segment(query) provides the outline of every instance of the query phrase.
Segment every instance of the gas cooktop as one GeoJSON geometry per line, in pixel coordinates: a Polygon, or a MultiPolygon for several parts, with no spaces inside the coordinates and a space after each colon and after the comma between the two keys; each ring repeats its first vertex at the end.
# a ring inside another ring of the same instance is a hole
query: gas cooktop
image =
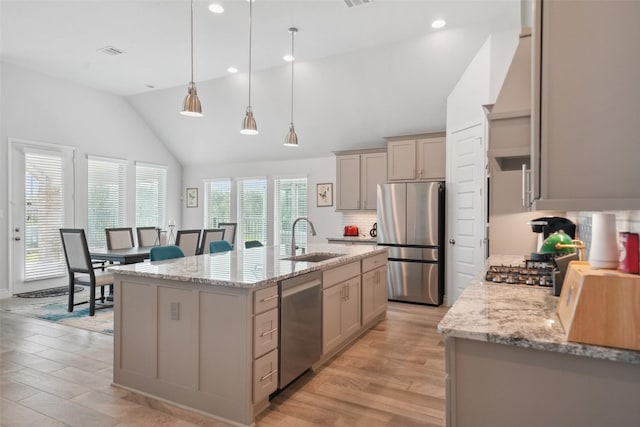
{"type": "Polygon", "coordinates": [[[526,260],[524,265],[513,266],[511,265],[491,265],[488,269],[485,278],[487,282],[548,287],[553,287],[553,278],[554,266],[552,262],[545,262],[526,260]]]}

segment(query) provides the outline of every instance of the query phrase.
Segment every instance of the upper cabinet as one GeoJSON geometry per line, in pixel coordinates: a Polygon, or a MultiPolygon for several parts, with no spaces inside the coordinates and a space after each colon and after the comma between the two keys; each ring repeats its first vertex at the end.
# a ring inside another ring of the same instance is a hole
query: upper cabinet
{"type": "Polygon", "coordinates": [[[377,202],[377,185],[387,181],[387,154],[384,148],[358,151],[336,152],[336,210],[375,210],[377,202]]]}
{"type": "Polygon", "coordinates": [[[446,143],[445,132],[438,133],[387,138],[387,172],[389,181],[435,180],[441,180],[445,179],[446,155],[446,143]]]}
{"type": "Polygon", "coordinates": [[[533,209],[584,210],[617,210],[640,209],[640,92],[640,58],[637,43],[640,38],[640,2],[552,1],[544,0],[535,2],[533,34],[533,82],[531,176],[526,178],[528,202],[533,209]]]}

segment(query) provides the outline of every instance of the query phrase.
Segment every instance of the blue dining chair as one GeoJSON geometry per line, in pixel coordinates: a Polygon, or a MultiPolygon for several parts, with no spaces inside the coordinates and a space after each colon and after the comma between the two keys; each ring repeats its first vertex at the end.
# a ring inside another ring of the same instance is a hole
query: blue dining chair
{"type": "Polygon", "coordinates": [[[214,241],[210,242],[209,246],[210,250],[210,253],[215,253],[231,251],[233,248],[231,244],[225,240],[216,240],[218,241],[214,241]]]}
{"type": "Polygon", "coordinates": [[[150,261],[156,261],[177,258],[183,257],[185,256],[181,248],[175,245],[170,245],[168,246],[155,246],[151,248],[149,253],[150,261]]]}
{"type": "Polygon", "coordinates": [[[250,240],[252,241],[246,241],[245,244],[245,248],[249,248],[262,247],[263,245],[260,241],[254,240],[250,240]]]}

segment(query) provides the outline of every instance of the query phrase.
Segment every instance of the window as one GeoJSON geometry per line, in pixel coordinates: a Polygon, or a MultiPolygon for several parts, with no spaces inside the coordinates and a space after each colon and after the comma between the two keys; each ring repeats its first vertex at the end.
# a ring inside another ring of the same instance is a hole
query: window
{"type": "Polygon", "coordinates": [[[119,160],[100,158],[88,156],[88,233],[87,237],[89,247],[106,247],[105,228],[122,227],[126,225],[126,191],[125,187],[126,177],[126,162],[119,160]]]}
{"type": "MultiPolygon", "coordinates": [[[[280,251],[280,255],[287,255],[291,253],[291,234],[293,221],[299,217],[307,216],[307,178],[292,178],[288,179],[275,179],[275,239],[280,251]]],[[[301,221],[296,226],[296,244],[301,247],[307,247],[307,222],[301,221]]]]}
{"type": "Polygon", "coordinates": [[[25,152],[25,222],[24,235],[25,239],[24,277],[25,281],[49,278],[65,275],[66,269],[59,230],[65,226],[65,187],[63,165],[63,159],[60,155],[52,154],[43,154],[35,152],[25,152]]]}
{"type": "Polygon", "coordinates": [[[267,232],[266,228],[267,208],[266,198],[267,188],[267,183],[266,179],[241,179],[238,183],[238,202],[239,232],[237,241],[241,243],[250,240],[257,240],[265,244],[267,243],[267,232]]]}
{"type": "Polygon", "coordinates": [[[205,193],[204,197],[205,209],[205,218],[204,222],[205,228],[217,228],[220,222],[231,222],[230,214],[231,206],[231,181],[228,179],[205,182],[205,193]]]}
{"type": "Polygon", "coordinates": [[[166,167],[136,162],[136,227],[143,227],[153,226],[162,228],[165,224],[166,188],[167,171],[166,167]]]}

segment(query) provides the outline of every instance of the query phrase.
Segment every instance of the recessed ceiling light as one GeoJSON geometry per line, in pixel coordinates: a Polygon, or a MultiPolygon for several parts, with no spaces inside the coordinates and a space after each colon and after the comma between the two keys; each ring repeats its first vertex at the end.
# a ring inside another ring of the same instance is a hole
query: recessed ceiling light
{"type": "Polygon", "coordinates": [[[154,85],[148,84],[145,86],[150,89],[154,89],[155,87],[154,85]]]}
{"type": "Polygon", "coordinates": [[[239,70],[235,67],[231,67],[227,68],[227,70],[229,73],[237,73],[238,71],[239,70]]]}
{"type": "Polygon", "coordinates": [[[437,29],[444,27],[446,25],[446,21],[445,21],[442,19],[438,19],[434,21],[431,23],[432,28],[437,29]]]}
{"type": "Polygon", "coordinates": [[[220,14],[224,12],[224,9],[222,5],[216,3],[211,3],[208,8],[211,12],[216,14],[220,14]]]}
{"type": "Polygon", "coordinates": [[[288,54],[283,57],[283,58],[285,61],[290,62],[294,61],[295,58],[291,55],[288,54]]]}

